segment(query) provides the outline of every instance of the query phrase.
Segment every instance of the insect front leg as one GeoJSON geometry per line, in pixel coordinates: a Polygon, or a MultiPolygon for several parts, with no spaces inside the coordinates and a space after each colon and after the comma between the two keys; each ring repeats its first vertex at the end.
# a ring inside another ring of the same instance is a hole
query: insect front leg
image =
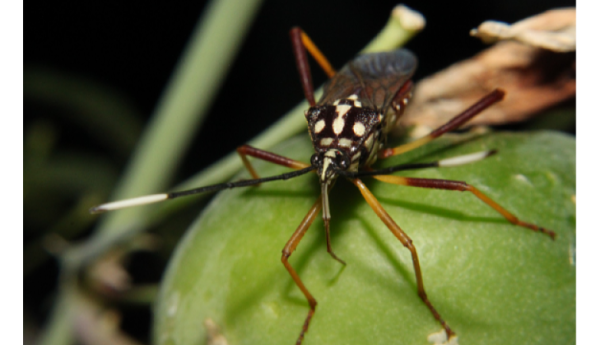
{"type": "Polygon", "coordinates": [[[306,168],[310,166],[309,164],[278,155],[274,153],[255,148],[251,146],[247,145],[243,145],[237,148],[237,152],[240,156],[245,166],[255,180],[260,178],[256,171],[250,162],[247,158],[247,156],[250,156],[269,162],[287,167],[297,170],[306,168]]]}
{"type": "Polygon", "coordinates": [[[317,302],[316,300],[307,289],[297,273],[288,261],[288,259],[295,250],[297,246],[300,242],[307,230],[313,222],[322,206],[322,198],[319,197],[304,218],[283,249],[281,260],[287,270],[308,301],[310,309],[304,323],[300,334],[295,344],[300,345],[304,338],[305,334],[308,330],[310,322],[316,310],[317,302]]]}
{"type": "Polygon", "coordinates": [[[435,318],[444,327],[448,340],[455,334],[443,319],[428,298],[425,290],[418,256],[416,249],[408,235],[400,228],[383,208],[376,198],[364,184],[360,179],[352,179],[351,182],[356,185],[369,205],[394,235],[411,253],[417,284],[417,290],[420,297],[427,306],[435,318]]]}

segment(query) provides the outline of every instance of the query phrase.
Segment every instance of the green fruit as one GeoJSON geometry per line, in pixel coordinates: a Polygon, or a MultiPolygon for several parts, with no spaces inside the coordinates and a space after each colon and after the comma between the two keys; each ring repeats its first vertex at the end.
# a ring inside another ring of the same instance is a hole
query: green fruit
{"type": "MultiPolygon", "coordinates": [[[[413,152],[378,163],[377,168],[412,161],[424,162],[491,149],[498,149],[498,154],[478,162],[457,167],[428,169],[402,172],[404,176],[459,180],[470,183],[522,219],[556,231],[557,239],[513,225],[470,193],[388,185],[369,178],[363,179],[398,225],[412,238],[419,254],[425,287],[430,300],[459,337],[459,342],[465,344],[574,344],[575,337],[575,139],[552,131],[523,134],[486,134],[478,137],[450,135],[413,152]]],[[[316,175],[310,174],[295,179],[220,192],[190,228],[169,265],[155,310],[154,344],[206,344],[204,321],[210,319],[216,323],[229,344],[292,344],[296,341],[309,308],[303,295],[281,263],[281,250],[320,193],[316,175]]],[[[332,219],[331,225],[333,250],[348,264],[345,268],[327,253],[322,221],[318,217],[289,260],[319,304],[303,344],[428,344],[427,336],[442,329],[417,294],[415,278],[410,254],[377,217],[354,186],[340,178],[331,193],[332,219]]],[[[307,162],[312,152],[308,138],[304,136],[287,141],[275,152],[307,162]]],[[[262,176],[278,174],[287,169],[254,160],[257,169],[262,176]]],[[[237,178],[249,178],[245,172],[237,178]]]]}

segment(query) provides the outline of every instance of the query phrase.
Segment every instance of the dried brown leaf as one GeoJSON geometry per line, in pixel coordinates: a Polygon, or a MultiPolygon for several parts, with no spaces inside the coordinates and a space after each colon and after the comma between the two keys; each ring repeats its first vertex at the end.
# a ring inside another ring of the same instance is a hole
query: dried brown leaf
{"type": "MultiPolygon", "coordinates": [[[[474,103],[483,96],[495,88],[503,88],[507,94],[505,100],[485,111],[467,124],[470,125],[503,124],[527,119],[544,109],[575,96],[575,53],[560,53],[511,40],[500,42],[469,59],[457,63],[419,82],[416,86],[411,104],[399,121],[400,129],[415,126],[424,126],[431,129],[436,128],[474,103]]],[[[569,26],[564,13],[572,13],[571,18],[574,24],[574,13],[563,9],[563,12],[549,11],[515,24],[516,28],[531,28],[552,30],[561,27],[569,26]],[[555,18],[557,14],[563,14],[561,21],[553,22],[550,18],[555,18]]]]}
{"type": "Polygon", "coordinates": [[[540,14],[523,20],[511,25],[496,21],[487,21],[481,24],[478,28],[471,31],[471,35],[479,38],[486,43],[493,43],[500,40],[507,40],[512,39],[535,47],[542,48],[558,52],[570,52],[575,51],[576,41],[576,10],[573,8],[560,9],[550,10],[540,14]]]}

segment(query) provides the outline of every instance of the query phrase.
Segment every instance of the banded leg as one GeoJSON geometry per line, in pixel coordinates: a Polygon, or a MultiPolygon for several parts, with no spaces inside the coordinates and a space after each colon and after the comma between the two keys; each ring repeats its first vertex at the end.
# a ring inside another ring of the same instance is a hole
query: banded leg
{"type": "Polygon", "coordinates": [[[437,311],[429,300],[425,291],[422,275],[417,252],[409,236],[400,228],[383,208],[375,197],[359,178],[349,180],[358,187],[361,193],[369,205],[394,235],[411,253],[417,284],[417,290],[420,297],[427,306],[435,318],[444,327],[448,339],[455,334],[437,311]]]}
{"type": "Polygon", "coordinates": [[[318,48],[306,33],[299,27],[295,27],[290,30],[290,36],[291,34],[293,44],[296,45],[299,40],[302,44],[311,55],[313,57],[329,78],[333,77],[336,73],[336,72],[322,52],[318,48]]]}
{"type": "Polygon", "coordinates": [[[290,37],[292,42],[293,50],[303,89],[306,98],[311,107],[316,104],[314,97],[314,90],[310,68],[306,53],[307,49],[324,71],[330,78],[336,73],[329,62],[308,36],[298,27],[293,27],[290,32],[290,37]]]}
{"type": "Polygon", "coordinates": [[[308,330],[310,322],[315,312],[317,304],[316,300],[307,289],[297,273],[288,261],[288,259],[295,250],[297,246],[300,242],[307,230],[313,222],[322,206],[322,199],[320,196],[313,205],[287,243],[282,251],[281,261],[293,279],[304,295],[308,302],[310,309],[304,323],[300,334],[297,340],[296,344],[299,345],[302,343],[305,334],[308,330]]]}
{"type": "Polygon", "coordinates": [[[417,148],[429,142],[442,135],[459,127],[478,114],[495,103],[503,99],[505,92],[499,89],[496,89],[490,93],[461,113],[453,118],[445,124],[433,131],[428,135],[409,143],[393,148],[382,149],[378,154],[378,158],[382,159],[401,154],[417,148]]]}
{"type": "Polygon", "coordinates": [[[393,99],[391,105],[391,106],[394,111],[390,114],[392,115],[389,120],[388,126],[396,127],[400,118],[401,118],[410,99],[412,98],[414,85],[412,81],[410,80],[404,84],[396,94],[393,99]]]}
{"type": "Polygon", "coordinates": [[[533,224],[522,221],[479,190],[473,186],[461,181],[445,180],[439,179],[417,178],[404,177],[389,175],[374,176],[374,178],[384,182],[399,185],[457,191],[466,191],[470,192],[482,201],[502,215],[506,219],[513,224],[530,229],[536,232],[541,232],[555,239],[556,235],[555,232],[533,224]]]}
{"type": "Polygon", "coordinates": [[[240,156],[245,166],[250,173],[254,179],[259,179],[259,176],[254,168],[247,158],[247,156],[251,156],[269,162],[291,168],[297,170],[309,167],[309,164],[278,155],[274,153],[255,148],[251,146],[247,145],[243,145],[237,148],[237,152],[240,156]]]}

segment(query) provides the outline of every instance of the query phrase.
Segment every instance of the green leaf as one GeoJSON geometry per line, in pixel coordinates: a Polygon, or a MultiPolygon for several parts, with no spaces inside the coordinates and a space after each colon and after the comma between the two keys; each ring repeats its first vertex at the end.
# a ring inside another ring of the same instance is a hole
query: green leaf
{"type": "MultiPolygon", "coordinates": [[[[377,166],[388,166],[412,160],[422,162],[495,148],[500,153],[482,161],[457,167],[404,172],[405,176],[466,180],[522,219],[557,231],[557,240],[511,224],[491,208],[469,193],[395,186],[364,178],[382,205],[412,239],[418,251],[425,285],[430,300],[457,334],[462,344],[567,344],[575,342],[575,139],[552,131],[525,134],[503,133],[461,136],[451,135],[406,155],[381,162],[377,166]]],[[[205,344],[206,331],[202,322],[212,318],[229,344],[293,344],[296,340],[309,308],[306,300],[281,263],[281,250],[319,194],[316,176],[312,174],[291,180],[269,183],[256,188],[236,189],[220,193],[191,227],[173,257],[162,285],[155,312],[154,340],[156,344],[205,344]]],[[[348,263],[345,268],[327,254],[322,221],[317,219],[289,260],[319,304],[303,344],[427,344],[427,336],[442,329],[417,295],[414,272],[410,255],[372,211],[353,185],[340,179],[331,193],[332,215],[332,243],[334,252],[348,263]]],[[[276,152],[307,162],[312,150],[308,138],[304,136],[285,142],[276,152]]],[[[256,168],[264,176],[280,173],[286,169],[257,161],[256,168]]],[[[237,178],[249,178],[247,172],[237,178]]]]}

